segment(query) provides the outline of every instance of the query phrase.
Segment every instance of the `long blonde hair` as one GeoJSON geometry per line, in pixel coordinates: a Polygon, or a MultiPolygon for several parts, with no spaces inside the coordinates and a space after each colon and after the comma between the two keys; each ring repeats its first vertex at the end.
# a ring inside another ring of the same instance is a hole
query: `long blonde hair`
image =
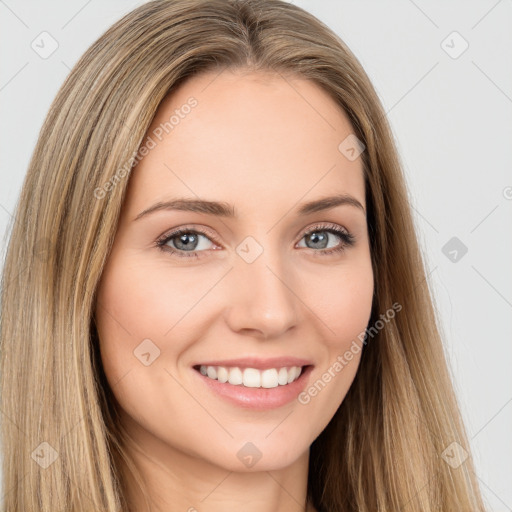
{"type": "Polygon", "coordinates": [[[356,135],[366,146],[363,157],[370,240],[375,287],[371,326],[392,303],[402,304],[402,311],[364,346],[360,367],[349,392],[330,423],[311,446],[308,497],[319,512],[484,511],[470,455],[458,468],[445,462],[442,452],[454,442],[469,452],[468,442],[452,387],[413,222],[401,167],[387,119],[372,85],[357,59],[334,33],[304,10],[280,0],[157,0],[142,5],[117,22],[89,48],[70,73],[51,106],[34,151],[17,206],[3,272],[1,296],[1,392],[4,511],[128,511],[120,464],[136,470],[123,445],[124,434],[117,420],[113,395],[103,374],[93,316],[97,286],[112,245],[134,157],[162,99],[190,76],[205,71],[241,68],[292,73],[315,82],[347,112],[356,135]]]}

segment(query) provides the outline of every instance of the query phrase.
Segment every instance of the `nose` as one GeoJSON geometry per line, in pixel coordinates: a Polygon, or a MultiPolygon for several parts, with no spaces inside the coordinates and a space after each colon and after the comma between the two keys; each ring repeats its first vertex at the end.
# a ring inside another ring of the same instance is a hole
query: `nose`
{"type": "Polygon", "coordinates": [[[298,324],[300,300],[293,290],[293,279],[290,270],[286,270],[282,263],[272,256],[265,250],[254,262],[248,263],[241,258],[237,258],[234,269],[230,273],[228,295],[228,303],[226,320],[231,329],[235,332],[252,335],[263,339],[278,338],[298,324]]]}

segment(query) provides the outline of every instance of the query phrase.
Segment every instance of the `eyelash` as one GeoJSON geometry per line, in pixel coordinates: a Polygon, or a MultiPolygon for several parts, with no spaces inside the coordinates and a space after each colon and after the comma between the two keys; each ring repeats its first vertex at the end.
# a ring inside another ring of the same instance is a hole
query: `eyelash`
{"type": "MultiPolygon", "coordinates": [[[[344,251],[355,244],[355,236],[344,229],[340,228],[334,224],[319,224],[313,226],[306,232],[302,236],[301,240],[305,237],[315,232],[327,232],[336,235],[341,239],[341,243],[337,246],[333,248],[316,250],[312,249],[317,256],[327,256],[336,253],[340,253],[344,251]]],[[[184,258],[190,257],[201,258],[198,254],[207,251],[192,251],[188,252],[174,249],[166,245],[170,240],[183,234],[195,234],[202,235],[219,245],[214,237],[201,229],[193,229],[185,227],[186,228],[180,228],[168,234],[164,235],[156,241],[156,246],[164,252],[184,258]]]]}

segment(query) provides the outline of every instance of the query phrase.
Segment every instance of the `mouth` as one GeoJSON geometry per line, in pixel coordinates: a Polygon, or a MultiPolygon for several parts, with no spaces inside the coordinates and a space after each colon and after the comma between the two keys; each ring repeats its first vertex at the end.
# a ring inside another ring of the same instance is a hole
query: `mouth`
{"type": "Polygon", "coordinates": [[[215,396],[237,407],[259,411],[275,409],[293,403],[308,384],[314,365],[303,359],[285,357],[263,360],[255,358],[248,358],[226,361],[212,361],[194,365],[191,369],[201,383],[215,396]]]}
{"type": "Polygon", "coordinates": [[[277,366],[273,368],[260,369],[251,367],[203,365],[195,365],[193,368],[207,378],[223,384],[249,388],[261,388],[270,389],[289,385],[298,380],[310,365],[298,366],[277,366]]]}

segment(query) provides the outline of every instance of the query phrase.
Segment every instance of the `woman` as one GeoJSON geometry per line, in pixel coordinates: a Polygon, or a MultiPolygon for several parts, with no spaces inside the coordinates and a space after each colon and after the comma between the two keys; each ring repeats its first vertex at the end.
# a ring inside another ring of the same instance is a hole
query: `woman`
{"type": "Polygon", "coordinates": [[[385,511],[484,510],[463,426],[446,365],[396,149],[380,102],[362,67],[341,40],[315,18],[291,4],[274,0],[155,0],[134,10],[109,29],[81,58],[58,93],[42,129],[21,194],[3,273],[1,351],[3,432],[4,510],[56,511],[228,510],[385,511]]]}

